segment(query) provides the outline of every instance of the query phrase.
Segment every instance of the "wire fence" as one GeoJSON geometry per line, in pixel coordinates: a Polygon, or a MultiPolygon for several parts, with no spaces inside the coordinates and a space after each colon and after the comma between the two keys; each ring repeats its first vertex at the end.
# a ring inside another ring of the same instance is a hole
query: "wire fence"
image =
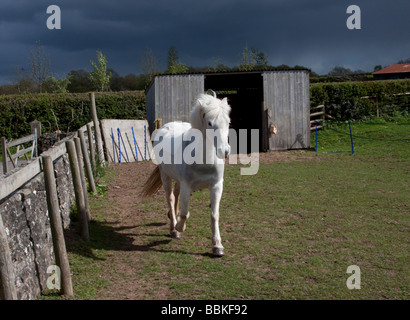
{"type": "Polygon", "coordinates": [[[318,121],[313,124],[315,145],[315,151],[318,152],[320,146],[323,151],[330,153],[348,152],[353,154],[357,151],[355,146],[384,145],[400,143],[410,143],[410,122],[402,122],[398,123],[390,122],[359,122],[347,121],[343,122],[339,121],[327,121],[323,123],[318,121]],[[330,149],[339,149],[335,151],[330,151],[330,149]]]}

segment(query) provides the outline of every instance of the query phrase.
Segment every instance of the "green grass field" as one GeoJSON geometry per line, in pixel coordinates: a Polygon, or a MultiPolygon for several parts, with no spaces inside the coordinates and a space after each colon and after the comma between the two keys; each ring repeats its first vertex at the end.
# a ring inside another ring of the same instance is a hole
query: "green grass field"
{"type": "MultiPolygon", "coordinates": [[[[144,292],[143,299],[157,299],[161,290],[168,299],[408,299],[410,279],[409,257],[410,205],[409,185],[410,175],[410,120],[399,123],[381,121],[371,124],[356,123],[352,125],[356,154],[327,152],[349,150],[350,140],[346,123],[318,133],[318,152],[296,152],[277,154],[273,163],[261,163],[257,175],[241,177],[239,164],[226,166],[223,198],[221,202],[220,228],[226,255],[219,259],[211,257],[211,238],[209,208],[209,191],[194,192],[191,202],[191,213],[186,232],[180,241],[169,240],[165,216],[160,220],[148,212],[163,211],[165,199],[159,196],[139,203],[143,225],[159,226],[146,233],[141,233],[140,240],[150,249],[138,256],[138,261],[127,261],[126,252],[121,251],[123,236],[111,229],[106,221],[105,212],[114,206],[102,198],[95,199],[92,204],[95,223],[90,225],[91,243],[84,243],[77,239],[68,242],[76,299],[98,299],[100,292],[116,287],[114,282],[105,276],[112,257],[120,258],[134,272],[119,274],[125,282],[138,278],[139,287],[133,288],[144,292]],[[350,274],[345,272],[350,265],[359,265],[361,273],[361,290],[349,290],[345,284],[350,274]]],[[[312,147],[316,139],[312,133],[312,147]]],[[[110,180],[116,172],[111,172],[110,180]]]]}

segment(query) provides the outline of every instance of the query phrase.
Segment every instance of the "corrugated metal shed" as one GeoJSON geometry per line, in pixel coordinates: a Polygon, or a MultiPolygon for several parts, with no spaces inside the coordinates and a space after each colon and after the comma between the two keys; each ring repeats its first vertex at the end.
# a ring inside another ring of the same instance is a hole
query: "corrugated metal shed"
{"type": "Polygon", "coordinates": [[[147,91],[146,96],[147,119],[151,130],[155,130],[155,120],[160,118],[163,124],[172,121],[189,121],[189,115],[195,99],[197,95],[211,89],[217,92],[221,98],[227,96],[232,109],[231,116],[233,129],[252,129],[260,129],[260,138],[259,151],[310,148],[309,116],[310,112],[309,97],[309,72],[305,70],[284,70],[282,71],[262,71],[171,75],[162,75],[156,76],[147,91]],[[278,129],[276,135],[268,132],[272,124],[278,129]]]}

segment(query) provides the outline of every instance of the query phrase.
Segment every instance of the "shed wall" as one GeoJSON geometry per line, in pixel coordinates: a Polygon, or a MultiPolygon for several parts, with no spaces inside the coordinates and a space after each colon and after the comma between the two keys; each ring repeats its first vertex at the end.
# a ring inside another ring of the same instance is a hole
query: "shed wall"
{"type": "Polygon", "coordinates": [[[310,141],[309,118],[310,111],[309,100],[309,75],[307,71],[281,71],[277,72],[263,72],[264,92],[264,107],[269,115],[268,121],[274,124],[277,128],[277,134],[273,134],[269,136],[269,149],[275,151],[293,149],[306,148],[310,147],[310,141]]]}
{"type": "Polygon", "coordinates": [[[184,121],[189,122],[189,115],[196,98],[200,93],[204,93],[204,75],[170,75],[168,76],[164,76],[156,77],[154,82],[147,94],[147,117],[152,131],[154,129],[154,119],[161,118],[163,124],[173,121],[184,121]]]}

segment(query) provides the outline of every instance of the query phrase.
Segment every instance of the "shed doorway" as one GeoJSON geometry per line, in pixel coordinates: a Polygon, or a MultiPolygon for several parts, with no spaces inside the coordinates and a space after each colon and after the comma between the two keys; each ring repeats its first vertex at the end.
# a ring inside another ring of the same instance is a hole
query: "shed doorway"
{"type": "MultiPolygon", "coordinates": [[[[230,115],[231,119],[231,128],[235,130],[239,139],[239,129],[247,129],[247,153],[251,153],[251,129],[259,129],[259,138],[258,145],[253,147],[258,152],[262,150],[262,129],[263,91],[263,78],[260,72],[255,73],[233,74],[225,74],[205,75],[204,85],[205,91],[212,90],[217,93],[218,98],[227,97],[232,110],[230,115]]],[[[238,151],[239,153],[239,144],[238,151]]]]}

